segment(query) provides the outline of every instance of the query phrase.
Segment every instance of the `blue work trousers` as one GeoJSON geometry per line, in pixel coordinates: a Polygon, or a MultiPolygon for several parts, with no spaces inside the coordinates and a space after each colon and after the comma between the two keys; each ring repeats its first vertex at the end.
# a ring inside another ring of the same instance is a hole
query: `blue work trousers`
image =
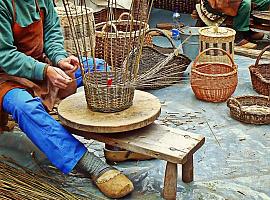
{"type": "MultiPolygon", "coordinates": [[[[52,117],[47,113],[39,97],[32,97],[30,93],[23,89],[16,88],[11,90],[4,96],[3,103],[3,107],[4,111],[12,115],[13,119],[17,122],[20,128],[30,139],[47,157],[51,162],[54,165],[64,173],[69,173],[75,166],[87,150],[85,146],[79,141],[68,131],[52,117]]],[[[80,86],[82,85],[81,73],[78,70],[75,74],[76,78],[78,78],[77,85],[80,86]]]]}

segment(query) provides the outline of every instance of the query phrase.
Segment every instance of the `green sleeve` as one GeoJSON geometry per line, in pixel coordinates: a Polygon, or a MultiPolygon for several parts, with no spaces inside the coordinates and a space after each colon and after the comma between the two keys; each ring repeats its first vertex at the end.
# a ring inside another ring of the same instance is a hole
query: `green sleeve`
{"type": "Polygon", "coordinates": [[[53,63],[55,65],[57,64],[60,59],[65,58],[67,57],[67,53],[64,49],[64,44],[63,46],[64,41],[63,34],[62,34],[60,25],[59,18],[55,9],[54,8],[53,1],[47,1],[47,12],[45,16],[44,31],[44,45],[45,53],[48,57],[53,63]]]}
{"type": "Polygon", "coordinates": [[[18,51],[14,44],[14,40],[12,32],[12,17],[6,6],[0,3],[0,65],[3,70],[8,74],[33,80],[43,80],[43,74],[45,66],[45,63],[42,63],[25,54],[18,51]]]}

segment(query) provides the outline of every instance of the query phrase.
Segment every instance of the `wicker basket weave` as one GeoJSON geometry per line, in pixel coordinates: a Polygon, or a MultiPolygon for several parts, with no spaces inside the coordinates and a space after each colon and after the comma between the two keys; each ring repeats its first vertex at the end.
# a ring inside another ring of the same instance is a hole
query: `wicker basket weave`
{"type": "Polygon", "coordinates": [[[255,65],[252,65],[249,67],[251,78],[252,83],[254,90],[260,94],[264,95],[269,96],[270,82],[270,63],[266,64],[259,64],[259,62],[263,54],[266,50],[270,48],[270,45],[269,45],[262,50],[257,59],[255,65]]]}
{"type": "Polygon", "coordinates": [[[174,11],[178,10],[176,11],[183,13],[192,13],[193,10],[195,10],[196,4],[196,0],[154,0],[153,7],[163,9],[174,11]]]}
{"type": "Polygon", "coordinates": [[[179,53],[175,55],[166,63],[161,66],[158,64],[165,60],[168,56],[161,52],[163,49],[167,51],[173,52],[176,48],[175,44],[167,33],[160,29],[150,29],[146,32],[146,36],[151,34],[153,32],[158,33],[162,36],[167,38],[172,46],[172,49],[164,48],[160,48],[156,47],[152,42],[152,44],[148,44],[143,47],[139,70],[138,75],[139,76],[137,81],[136,88],[141,90],[150,89],[156,89],[172,85],[172,84],[180,82],[184,72],[187,68],[191,61],[189,58],[184,55],[179,53]],[[143,76],[147,76],[144,78],[139,78],[143,76]]]}
{"type": "MultiPolygon", "coordinates": [[[[60,19],[60,24],[63,32],[64,40],[64,46],[66,51],[71,54],[76,55],[77,53],[76,46],[73,39],[73,36],[78,38],[78,42],[77,45],[79,45],[83,46],[84,41],[87,46],[87,52],[91,52],[91,46],[90,48],[91,41],[94,45],[95,43],[95,27],[93,11],[91,8],[88,8],[77,6],[75,10],[75,6],[70,6],[69,16],[74,19],[72,21],[77,23],[72,26],[69,25],[69,21],[65,11],[65,7],[57,7],[55,8],[57,12],[60,19]],[[82,22],[82,18],[86,19],[86,18],[90,19],[88,20],[91,24],[86,23],[86,21],[82,22]],[[72,29],[72,32],[70,27],[75,27],[75,25],[77,30],[72,29]],[[87,30],[87,32],[86,32],[82,30],[87,30]],[[83,17],[81,16],[84,15],[83,17]]],[[[86,52],[82,52],[82,54],[85,54],[86,52]]]]}
{"type": "Polygon", "coordinates": [[[265,96],[241,96],[237,97],[232,97],[227,101],[227,105],[230,109],[230,113],[233,118],[237,120],[245,123],[254,124],[270,124],[270,102],[269,97],[265,96]]]}
{"type": "Polygon", "coordinates": [[[103,59],[110,65],[116,67],[120,67],[125,59],[128,55],[126,54],[129,52],[127,43],[131,43],[136,42],[137,44],[139,36],[141,36],[149,29],[149,25],[146,23],[134,20],[128,19],[130,20],[122,20],[123,17],[129,15],[129,13],[122,13],[118,20],[117,20],[96,24],[96,43],[95,54],[97,58],[103,59]],[[106,34],[106,30],[111,29],[111,26],[115,31],[110,33],[106,34]],[[132,29],[134,30],[130,31],[131,22],[133,21],[132,29]],[[115,61],[112,64],[111,60],[115,61]],[[143,29],[140,32],[139,29],[143,29]],[[107,34],[107,39],[106,37],[107,34]]]}
{"type": "Polygon", "coordinates": [[[128,84],[123,80],[123,76],[121,76],[121,73],[116,73],[112,72],[97,72],[93,73],[89,72],[85,74],[84,79],[84,85],[85,95],[88,107],[92,110],[98,112],[109,112],[107,113],[118,112],[124,110],[132,106],[133,102],[135,88],[133,84],[128,84]],[[110,86],[109,80],[112,80],[112,84],[110,86]]]}
{"type": "Polygon", "coordinates": [[[233,60],[227,52],[221,49],[217,48],[210,48],[201,52],[197,57],[194,62],[192,66],[191,75],[191,86],[194,93],[197,98],[201,100],[212,102],[221,102],[225,101],[232,95],[236,88],[238,82],[237,75],[237,66],[233,60]],[[211,50],[216,51],[216,52],[220,51],[227,55],[231,61],[231,65],[223,63],[217,62],[205,62],[199,63],[199,60],[202,55],[211,50]]]}

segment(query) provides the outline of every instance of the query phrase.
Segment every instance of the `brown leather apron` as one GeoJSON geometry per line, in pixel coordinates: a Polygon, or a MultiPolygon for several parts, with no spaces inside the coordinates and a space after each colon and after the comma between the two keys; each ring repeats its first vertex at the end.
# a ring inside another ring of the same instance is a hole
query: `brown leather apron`
{"type": "MultiPolygon", "coordinates": [[[[12,28],[14,40],[14,44],[19,51],[40,61],[40,62],[44,62],[48,60],[45,55],[43,50],[44,48],[44,43],[43,39],[44,35],[43,30],[43,24],[45,20],[44,11],[40,9],[39,5],[37,0],[35,0],[36,8],[40,15],[40,19],[34,22],[26,27],[21,27],[16,21],[16,11],[15,0],[12,0],[13,12],[13,21],[12,28]]],[[[11,90],[15,88],[26,88],[32,95],[41,97],[45,106],[49,110],[51,110],[59,95],[58,96],[59,89],[53,86],[48,80],[40,81],[33,82],[27,79],[9,75],[3,72],[0,67],[0,130],[1,132],[1,127],[7,123],[7,114],[3,113],[2,104],[3,98],[6,93],[11,90]]],[[[76,90],[75,82],[73,82],[71,86],[65,91],[60,91],[62,98],[71,94],[75,92],[76,90]]]]}

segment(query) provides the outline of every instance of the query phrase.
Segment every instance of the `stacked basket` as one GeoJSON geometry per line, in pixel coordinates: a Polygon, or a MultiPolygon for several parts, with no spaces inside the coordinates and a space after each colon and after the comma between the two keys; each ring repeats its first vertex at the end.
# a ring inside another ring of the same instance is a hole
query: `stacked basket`
{"type": "Polygon", "coordinates": [[[195,8],[196,4],[196,0],[154,0],[154,2],[153,7],[163,9],[174,11],[177,11],[183,13],[192,13],[195,8]]]}
{"type": "Polygon", "coordinates": [[[87,48],[87,52],[82,52],[82,54],[86,54],[86,53],[91,51],[91,47],[90,45],[91,43],[95,44],[94,21],[94,17],[92,8],[71,5],[67,11],[74,24],[72,27],[76,27],[76,30],[70,28],[69,20],[64,7],[57,7],[55,8],[57,12],[60,19],[60,23],[62,30],[64,38],[64,46],[66,50],[68,53],[76,55],[78,47],[74,44],[73,38],[76,37],[79,41],[78,45],[82,46],[84,44],[82,43],[88,44],[87,48]],[[87,18],[89,20],[81,20],[87,18]]]}
{"type": "Polygon", "coordinates": [[[212,102],[221,102],[225,101],[232,95],[236,88],[238,82],[237,73],[237,66],[234,62],[230,55],[225,51],[221,49],[217,48],[210,48],[201,52],[197,57],[194,62],[192,66],[191,75],[191,86],[194,93],[197,98],[201,100],[212,102]],[[207,62],[205,60],[201,61],[199,58],[211,50],[215,55],[222,53],[226,55],[229,59],[231,63],[229,64],[221,62],[217,62],[215,57],[213,62],[210,58],[207,62]]]}

